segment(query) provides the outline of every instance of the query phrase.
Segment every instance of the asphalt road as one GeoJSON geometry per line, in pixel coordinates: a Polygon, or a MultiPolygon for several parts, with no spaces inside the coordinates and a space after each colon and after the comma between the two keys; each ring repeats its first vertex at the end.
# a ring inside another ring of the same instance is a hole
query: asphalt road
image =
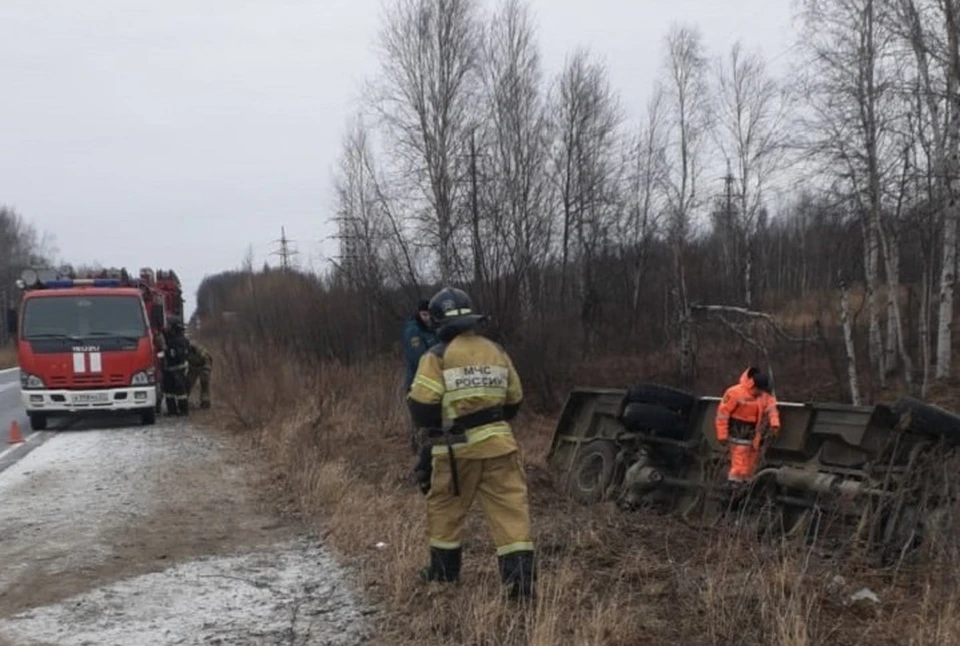
{"type": "Polygon", "coordinates": [[[30,425],[21,403],[19,381],[19,370],[14,368],[9,370],[0,370],[0,471],[5,469],[35,446],[42,434],[34,433],[30,425]],[[21,433],[26,441],[22,444],[11,446],[9,442],[11,424],[15,419],[19,424],[21,433]]]}

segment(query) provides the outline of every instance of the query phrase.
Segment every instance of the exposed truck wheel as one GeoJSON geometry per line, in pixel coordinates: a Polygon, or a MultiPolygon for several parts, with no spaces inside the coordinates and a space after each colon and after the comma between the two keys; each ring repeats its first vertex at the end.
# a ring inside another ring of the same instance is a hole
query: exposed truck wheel
{"type": "Polygon", "coordinates": [[[47,419],[46,415],[39,413],[31,413],[28,415],[30,422],[31,428],[36,431],[41,431],[47,429],[47,419]]]}
{"type": "Polygon", "coordinates": [[[909,412],[909,429],[916,432],[943,437],[951,444],[960,444],[960,417],[936,406],[921,401],[913,398],[904,396],[898,399],[891,408],[895,415],[900,416],[909,412]]]}
{"type": "Polygon", "coordinates": [[[627,429],[632,430],[648,429],[661,432],[671,436],[682,436],[685,431],[685,420],[679,413],[661,406],[641,403],[628,403],[625,408],[621,417],[621,421],[627,429]]]}
{"type": "Polygon", "coordinates": [[[141,424],[147,426],[154,425],[156,421],[156,415],[157,413],[155,407],[151,407],[142,410],[140,414],[141,424]]]}
{"type": "Polygon", "coordinates": [[[697,399],[690,393],[680,390],[656,384],[643,384],[629,388],[624,400],[625,406],[632,403],[657,405],[679,413],[684,416],[690,412],[697,399]]]}
{"type": "Polygon", "coordinates": [[[578,458],[568,475],[567,488],[569,494],[580,503],[588,505],[600,502],[606,497],[606,492],[612,481],[615,473],[618,448],[614,442],[609,440],[593,440],[583,444],[580,449],[578,458]]]}

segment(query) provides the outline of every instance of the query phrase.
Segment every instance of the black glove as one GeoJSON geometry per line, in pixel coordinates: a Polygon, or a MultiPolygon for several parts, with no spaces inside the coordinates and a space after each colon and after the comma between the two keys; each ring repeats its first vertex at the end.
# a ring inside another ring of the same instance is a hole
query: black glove
{"type": "Polygon", "coordinates": [[[420,488],[423,495],[427,495],[431,489],[432,467],[432,447],[430,443],[426,443],[421,447],[418,461],[414,468],[414,476],[420,488]]]}

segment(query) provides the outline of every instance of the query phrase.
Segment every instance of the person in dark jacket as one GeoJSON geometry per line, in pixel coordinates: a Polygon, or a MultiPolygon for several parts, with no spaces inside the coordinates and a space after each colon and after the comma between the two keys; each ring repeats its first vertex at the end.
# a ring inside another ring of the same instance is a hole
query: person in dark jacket
{"type": "MultiPolygon", "coordinates": [[[[406,321],[403,331],[403,345],[405,360],[405,376],[402,396],[406,397],[410,389],[419,364],[420,359],[432,346],[437,344],[439,340],[432,328],[432,321],[430,316],[428,299],[419,300],[417,311],[406,321]]],[[[414,455],[418,455],[420,451],[422,442],[418,429],[415,425],[410,428],[411,440],[411,449],[414,455]]]]}
{"type": "Polygon", "coordinates": [[[430,347],[438,343],[438,339],[431,327],[429,308],[429,300],[424,299],[419,302],[417,312],[406,320],[403,332],[403,343],[406,366],[406,372],[404,384],[404,396],[408,392],[417,370],[420,359],[430,347]]]}
{"type": "Polygon", "coordinates": [[[166,334],[163,364],[163,386],[168,416],[187,416],[189,411],[187,383],[188,379],[187,375],[189,366],[188,358],[189,350],[189,343],[184,332],[184,327],[180,319],[172,317],[166,334]]]}

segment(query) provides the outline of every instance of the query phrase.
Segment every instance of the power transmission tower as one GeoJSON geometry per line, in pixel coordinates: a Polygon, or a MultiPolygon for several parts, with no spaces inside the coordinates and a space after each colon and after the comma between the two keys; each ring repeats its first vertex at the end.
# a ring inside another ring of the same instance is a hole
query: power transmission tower
{"type": "Polygon", "coordinates": [[[336,223],[338,232],[329,237],[338,241],[339,253],[335,258],[334,263],[339,274],[350,287],[356,287],[359,282],[360,235],[358,217],[348,214],[347,210],[341,210],[332,220],[336,223]]]}
{"type": "Polygon", "coordinates": [[[287,238],[285,232],[285,227],[281,227],[281,238],[272,242],[280,245],[279,249],[270,254],[275,255],[280,257],[282,270],[286,272],[290,270],[293,258],[300,253],[293,247],[293,241],[287,238]]]}

